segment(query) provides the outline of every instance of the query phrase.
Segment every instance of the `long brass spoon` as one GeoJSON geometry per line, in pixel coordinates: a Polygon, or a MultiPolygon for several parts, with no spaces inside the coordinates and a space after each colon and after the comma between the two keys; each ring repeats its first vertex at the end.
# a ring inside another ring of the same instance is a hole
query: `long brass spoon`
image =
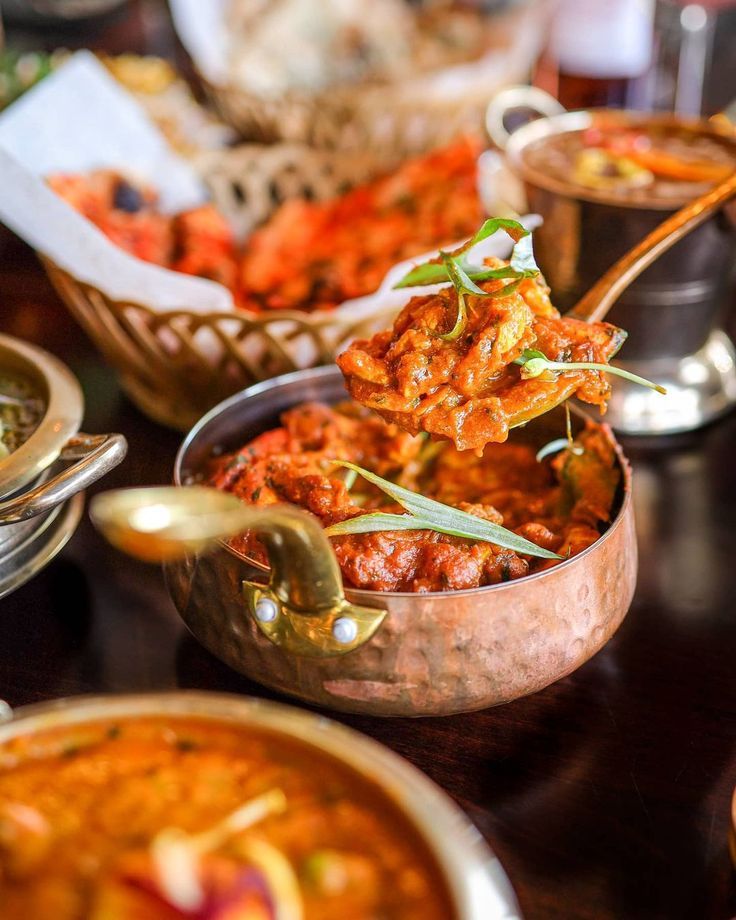
{"type": "Polygon", "coordinates": [[[338,563],[321,526],[314,517],[291,505],[252,506],[244,503],[234,496],[205,486],[169,487],[121,489],[97,495],[90,504],[90,515],[95,525],[114,546],[147,562],[171,562],[217,549],[226,540],[248,530],[257,532],[269,558],[270,574],[269,583],[243,581],[244,603],[261,631],[274,643],[294,654],[316,657],[338,656],[359,647],[375,633],[386,615],[385,610],[352,604],[345,598],[338,563]]]}
{"type": "Polygon", "coordinates": [[[726,179],[667,218],[609,268],[566,315],[571,317],[590,322],[601,321],[628,286],[661,255],[667,251],[736,195],[736,171],[726,179]]]}

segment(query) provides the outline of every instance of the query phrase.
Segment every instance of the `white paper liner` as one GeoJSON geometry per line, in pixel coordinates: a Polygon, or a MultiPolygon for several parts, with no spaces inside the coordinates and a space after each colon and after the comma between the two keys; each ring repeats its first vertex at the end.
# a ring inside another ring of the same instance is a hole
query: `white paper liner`
{"type": "Polygon", "coordinates": [[[169,0],[169,6],[176,31],[180,40],[201,73],[206,79],[215,84],[225,84],[228,80],[228,49],[229,43],[226,26],[226,12],[230,0],[169,0]]]}
{"type": "Polygon", "coordinates": [[[171,214],[201,204],[207,197],[204,185],[192,167],[175,152],[132,95],[119,85],[106,69],[90,52],[82,51],[73,55],[68,62],[29,91],[0,115],[0,144],[29,170],[40,176],[46,176],[53,172],[85,172],[99,168],[121,168],[130,174],[155,183],[160,196],[160,207],[171,214]]]}
{"type": "Polygon", "coordinates": [[[121,88],[91,53],[81,51],[0,115],[0,219],[21,238],[78,280],[93,286],[113,300],[139,303],[161,312],[185,308],[203,314],[234,311],[232,295],[219,284],[173,272],[135,258],[111,243],[106,236],[48,188],[42,177],[62,170],[81,174],[99,168],[115,168],[153,184],[161,195],[162,206],[173,212],[200,204],[206,197],[203,183],[185,160],[176,154],[131,95],[121,88]]]}

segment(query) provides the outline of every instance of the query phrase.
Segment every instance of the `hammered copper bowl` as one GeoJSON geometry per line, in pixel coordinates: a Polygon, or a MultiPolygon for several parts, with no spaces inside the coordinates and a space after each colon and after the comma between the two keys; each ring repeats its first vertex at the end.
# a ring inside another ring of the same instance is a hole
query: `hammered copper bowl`
{"type": "MultiPolygon", "coordinates": [[[[338,710],[388,716],[433,716],[479,709],[503,703],[534,692],[570,673],[596,653],[617,629],[630,606],[636,579],[637,557],[629,466],[617,446],[623,479],[615,519],[598,541],[583,553],[548,570],[517,581],[472,590],[421,594],[345,589],[347,601],[388,612],[370,641],[340,657],[305,657],[287,652],[265,636],[245,602],[246,581],[265,580],[267,570],[223,544],[213,553],[167,566],[167,582],[175,603],[189,629],[205,647],[236,670],[269,687],[308,702],[338,710]]],[[[214,449],[235,449],[248,439],[278,424],[280,412],[307,399],[333,403],[346,397],[342,377],[334,366],[283,376],[241,392],[209,412],[188,435],[177,457],[174,478],[178,486],[198,478],[214,449]]],[[[315,577],[307,564],[294,561],[296,579],[306,582],[315,577]]],[[[550,438],[543,426],[528,426],[536,430],[541,443],[550,438]]]]}
{"type": "Polygon", "coordinates": [[[512,888],[500,864],[471,823],[446,794],[409,763],[373,740],[324,718],[285,706],[231,695],[190,691],[183,692],[79,698],[62,700],[20,708],[0,728],[0,745],[15,737],[98,721],[161,717],[171,720],[193,718],[236,725],[277,734],[336,759],[373,785],[399,809],[418,832],[438,865],[455,911],[454,920],[519,920],[520,914],[512,888]]]}

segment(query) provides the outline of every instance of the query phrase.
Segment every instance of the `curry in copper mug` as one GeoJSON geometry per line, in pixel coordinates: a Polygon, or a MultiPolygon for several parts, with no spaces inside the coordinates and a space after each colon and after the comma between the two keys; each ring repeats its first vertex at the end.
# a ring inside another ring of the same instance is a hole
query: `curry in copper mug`
{"type": "Polygon", "coordinates": [[[120,718],[21,735],[0,745],[0,911],[4,920],[356,920],[451,920],[456,917],[442,873],[417,830],[383,791],[339,761],[309,745],[269,731],[193,717],[120,718]]]}
{"type": "Polygon", "coordinates": [[[594,124],[585,129],[552,134],[532,142],[524,149],[523,158],[526,165],[539,173],[562,182],[579,191],[593,190],[606,193],[624,204],[635,205],[646,202],[677,205],[703,193],[711,186],[727,178],[736,168],[732,143],[718,137],[699,133],[685,124],[679,126],[651,123],[640,126],[623,126],[617,118],[610,119],[603,113],[596,113],[594,124]]]}

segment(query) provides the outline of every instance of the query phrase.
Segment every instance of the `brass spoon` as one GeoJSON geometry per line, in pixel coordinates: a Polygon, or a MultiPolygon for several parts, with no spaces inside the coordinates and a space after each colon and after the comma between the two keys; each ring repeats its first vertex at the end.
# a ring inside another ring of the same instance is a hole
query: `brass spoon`
{"type": "Polygon", "coordinates": [[[621,295],[639,275],[663,254],[736,195],[736,170],[726,179],[667,218],[609,268],[566,315],[570,317],[590,322],[601,321],[621,295]]]}
{"type": "Polygon", "coordinates": [[[269,555],[270,577],[268,584],[247,581],[242,583],[246,605],[260,630],[276,644],[296,654],[323,657],[343,654],[360,646],[376,632],[387,611],[353,604],[345,599],[339,565],[319,522],[309,514],[291,505],[252,506],[244,503],[233,495],[203,486],[122,489],[100,494],[90,502],[90,515],[95,525],[114,546],[139,559],[150,562],[171,562],[217,549],[224,541],[248,530],[257,532],[269,555]]]}

